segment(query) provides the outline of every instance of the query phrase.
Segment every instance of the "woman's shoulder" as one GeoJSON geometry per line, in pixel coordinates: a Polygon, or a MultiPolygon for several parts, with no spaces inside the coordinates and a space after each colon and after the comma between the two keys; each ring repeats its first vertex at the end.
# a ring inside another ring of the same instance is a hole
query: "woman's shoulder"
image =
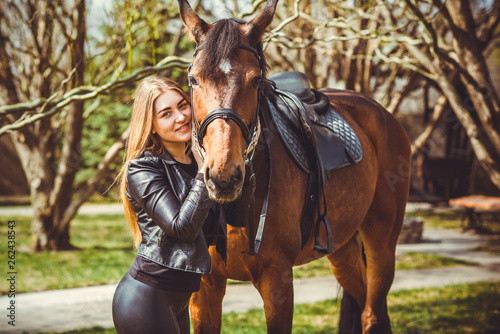
{"type": "Polygon", "coordinates": [[[158,155],[150,151],[145,151],[140,152],[139,156],[138,156],[130,161],[128,167],[129,170],[132,169],[146,165],[156,164],[159,162],[160,158],[158,155]]]}
{"type": "Polygon", "coordinates": [[[129,176],[141,171],[147,171],[162,170],[161,156],[153,152],[149,151],[143,151],[139,156],[133,159],[128,163],[127,172],[129,176]]]}
{"type": "Polygon", "coordinates": [[[145,171],[148,175],[157,174],[163,174],[174,165],[177,163],[175,161],[168,152],[155,152],[148,150],[144,150],[140,155],[129,162],[127,169],[127,179],[130,180],[130,178],[138,177],[143,179],[145,171]]]}
{"type": "Polygon", "coordinates": [[[150,182],[156,182],[159,180],[163,181],[168,168],[163,161],[161,154],[157,154],[150,151],[143,151],[140,155],[132,160],[128,164],[126,181],[127,179],[127,187],[133,189],[141,189],[145,186],[151,185],[150,182]]]}
{"type": "Polygon", "coordinates": [[[129,169],[131,166],[133,167],[145,165],[158,164],[166,163],[167,164],[175,164],[175,160],[171,156],[169,153],[164,150],[160,152],[157,152],[149,150],[143,150],[139,155],[139,156],[129,162],[129,169]]]}

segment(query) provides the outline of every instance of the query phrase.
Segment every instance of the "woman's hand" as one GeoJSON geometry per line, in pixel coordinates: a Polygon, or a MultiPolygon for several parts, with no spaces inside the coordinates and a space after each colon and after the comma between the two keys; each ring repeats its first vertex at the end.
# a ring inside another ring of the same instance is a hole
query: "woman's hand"
{"type": "Polygon", "coordinates": [[[191,150],[195,159],[197,163],[198,168],[198,172],[201,172],[203,169],[206,157],[206,155],[204,149],[200,147],[196,131],[196,128],[193,121],[192,125],[191,134],[191,150]]]}
{"type": "Polygon", "coordinates": [[[191,145],[191,150],[195,159],[197,163],[198,168],[198,172],[201,172],[205,163],[205,159],[206,157],[205,152],[200,146],[198,142],[195,138],[192,138],[191,145]]]}

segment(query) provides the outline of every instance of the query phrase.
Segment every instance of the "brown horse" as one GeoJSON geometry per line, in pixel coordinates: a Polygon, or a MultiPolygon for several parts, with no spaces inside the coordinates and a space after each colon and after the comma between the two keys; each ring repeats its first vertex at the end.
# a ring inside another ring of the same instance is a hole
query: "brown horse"
{"type": "MultiPolygon", "coordinates": [[[[228,278],[252,282],[263,298],[268,333],[291,333],[294,302],[292,268],[327,255],[336,278],[344,290],[341,314],[355,315],[353,310],[359,307],[356,321],[364,333],[391,333],[386,298],[394,278],[396,243],[404,216],[409,189],[409,173],[410,147],[407,135],[396,119],[381,106],[370,98],[356,92],[327,89],[323,91],[330,100],[331,105],[353,128],[362,145],[363,157],[359,163],[333,171],[325,191],[334,252],[326,255],[314,251],[314,233],[310,233],[309,241],[303,247],[300,223],[301,213],[308,176],[290,158],[280,140],[271,138],[269,148],[272,159],[272,181],[269,193],[269,208],[260,251],[263,256],[251,256],[241,252],[248,250],[250,232],[248,228],[235,228],[228,226],[228,259],[226,265],[211,247],[213,267],[211,274],[203,277],[201,290],[192,297],[191,310],[195,333],[218,333],[221,329],[222,302],[228,278]]],[[[248,148],[248,126],[255,131],[259,102],[269,86],[269,81],[265,79],[266,67],[260,39],[273,17],[278,0],[269,0],[263,10],[247,23],[233,19],[221,20],[213,24],[206,24],[192,9],[186,0],[178,0],[182,20],[199,47],[196,52],[189,73],[192,95],[193,115],[199,123],[210,117],[210,123],[203,125],[202,144],[206,151],[205,181],[211,197],[218,202],[233,201],[240,195],[244,177],[246,152],[248,148]],[[212,117],[214,110],[229,117],[212,117]]],[[[255,207],[258,211],[263,205],[268,175],[269,161],[263,151],[258,150],[253,160],[257,182],[255,193],[255,207]]],[[[270,124],[269,115],[263,112],[260,116],[270,124]]],[[[322,231],[322,239],[326,244],[326,232],[322,231]]]]}

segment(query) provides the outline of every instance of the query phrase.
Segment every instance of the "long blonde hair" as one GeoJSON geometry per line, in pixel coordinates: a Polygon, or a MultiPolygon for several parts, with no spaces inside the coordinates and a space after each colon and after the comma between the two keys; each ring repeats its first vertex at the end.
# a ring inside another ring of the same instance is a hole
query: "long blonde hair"
{"type": "Polygon", "coordinates": [[[148,150],[159,153],[164,149],[158,137],[152,133],[153,125],[154,101],[162,94],[170,90],[174,90],[183,96],[190,105],[190,99],[178,83],[168,78],[159,76],[149,76],[142,80],[135,93],[130,126],[130,133],[127,140],[126,149],[126,156],[121,170],[117,177],[120,183],[120,195],[123,203],[125,215],[132,232],[135,246],[138,247],[142,239],[137,221],[137,217],[130,203],[126,194],[126,187],[127,171],[130,161],[138,157],[144,150],[148,150]]]}

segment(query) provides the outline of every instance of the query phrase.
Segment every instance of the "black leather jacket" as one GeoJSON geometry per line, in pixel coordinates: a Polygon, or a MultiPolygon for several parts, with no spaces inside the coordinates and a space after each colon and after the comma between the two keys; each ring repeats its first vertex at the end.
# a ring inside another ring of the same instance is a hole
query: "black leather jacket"
{"type": "Polygon", "coordinates": [[[206,187],[200,174],[194,179],[179,167],[177,163],[167,151],[157,154],[145,150],[140,157],[131,161],[127,171],[127,196],[138,218],[139,227],[142,234],[142,241],[139,246],[137,254],[166,267],[179,270],[204,274],[208,274],[211,269],[211,260],[205,238],[202,229],[213,203],[209,198],[206,187]]]}

